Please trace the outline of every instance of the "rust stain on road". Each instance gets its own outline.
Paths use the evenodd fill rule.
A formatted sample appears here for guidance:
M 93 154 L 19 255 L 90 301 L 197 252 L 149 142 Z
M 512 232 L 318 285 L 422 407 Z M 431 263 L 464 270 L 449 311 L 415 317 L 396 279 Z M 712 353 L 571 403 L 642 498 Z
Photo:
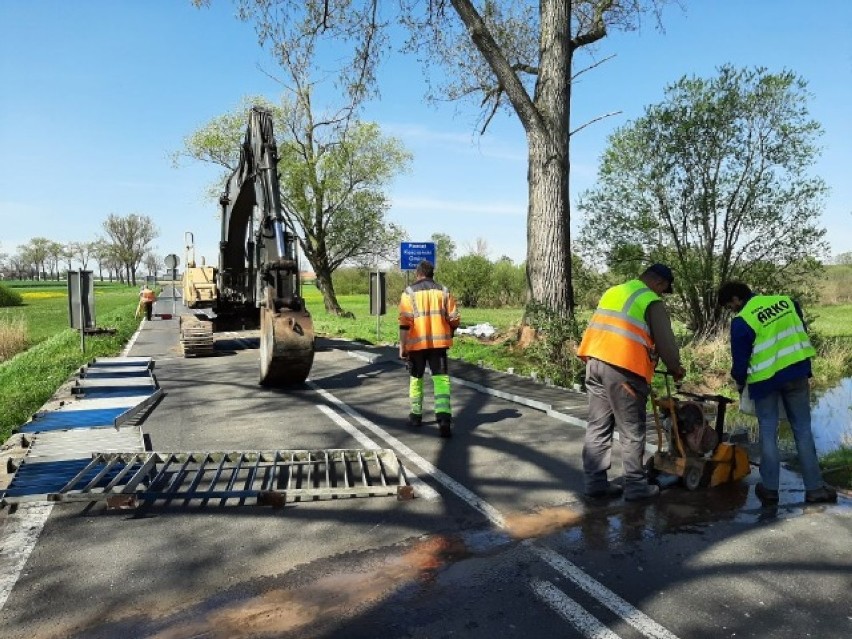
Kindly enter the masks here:
M 409 583 L 429 581 L 448 563 L 458 560 L 471 554 L 461 539 L 453 536 L 433 536 L 417 542 L 400 555 L 384 559 L 368 571 L 325 575 L 306 585 L 291 589 L 271 588 L 262 593 L 227 604 L 204 619 L 192 622 L 181 622 L 152 636 L 158 639 L 182 639 L 189 637 L 229 638 L 262 636 L 272 633 L 297 633 L 322 622 L 345 619 L 372 604 L 379 602 Z

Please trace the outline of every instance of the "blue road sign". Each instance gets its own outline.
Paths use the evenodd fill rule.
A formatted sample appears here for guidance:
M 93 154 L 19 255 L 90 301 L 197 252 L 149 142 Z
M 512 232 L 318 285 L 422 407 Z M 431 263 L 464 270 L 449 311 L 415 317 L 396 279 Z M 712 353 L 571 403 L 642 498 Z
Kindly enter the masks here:
M 400 249 L 400 266 L 401 270 L 415 270 L 419 262 L 424 259 L 429 261 L 435 266 L 435 257 L 436 251 L 434 242 L 421 242 L 417 243 L 411 242 L 402 242 Z

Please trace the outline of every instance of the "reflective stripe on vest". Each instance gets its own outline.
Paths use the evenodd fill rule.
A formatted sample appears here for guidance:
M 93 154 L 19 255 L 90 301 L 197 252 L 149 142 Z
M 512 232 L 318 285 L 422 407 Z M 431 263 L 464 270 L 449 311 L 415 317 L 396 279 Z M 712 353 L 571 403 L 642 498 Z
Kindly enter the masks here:
M 737 316 L 744 320 L 755 333 L 755 337 L 747 375 L 747 383 L 758 382 L 768 380 L 785 368 L 814 356 L 816 352 L 810 342 L 792 299 L 786 296 L 752 296 Z
M 655 346 L 645 319 L 645 311 L 652 302 L 659 301 L 660 297 L 639 280 L 632 280 L 624 284 L 610 288 L 604 294 L 585 331 L 577 353 L 582 359 L 594 358 L 633 372 L 651 382 L 655 364 L 650 356 Z
M 452 344 L 452 326 L 458 322 L 459 316 L 455 303 L 447 288 L 432 282 L 430 287 L 419 288 L 415 291 L 413 287 L 407 287 L 401 300 L 399 313 L 400 325 L 409 327 L 406 344 L 407 350 L 420 350 L 434 348 L 450 348 Z

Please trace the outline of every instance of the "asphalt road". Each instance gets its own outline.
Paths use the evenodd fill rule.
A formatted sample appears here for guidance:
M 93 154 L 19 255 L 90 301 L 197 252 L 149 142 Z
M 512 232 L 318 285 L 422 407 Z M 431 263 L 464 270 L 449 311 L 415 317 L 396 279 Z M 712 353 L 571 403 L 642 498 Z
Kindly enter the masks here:
M 249 333 L 219 339 L 216 358 L 181 359 L 175 347 L 176 320 L 148 323 L 129 354 L 155 356 L 157 378 L 166 395 L 142 423 L 156 451 L 358 448 L 373 445 L 396 450 L 408 471 L 420 481 L 416 500 L 372 497 L 289 503 L 284 508 L 168 505 L 132 511 L 107 511 L 101 506 L 62 504 L 52 508 L 25 566 L 0 613 L 0 637 L 158 638 L 221 637 L 478 637 L 711 638 L 721 637 L 836 638 L 852 636 L 852 509 L 847 499 L 834 506 L 807 506 L 794 502 L 768 511 L 755 502 L 749 482 L 691 493 L 676 487 L 650 503 L 587 505 L 580 499 L 582 430 L 527 407 L 459 386 L 454 387 L 455 437 L 441 440 L 434 420 L 415 430 L 407 425 L 407 378 L 404 369 L 392 362 L 366 362 L 321 339 L 309 383 L 296 391 L 269 390 L 257 386 L 257 343 Z M 27 518 L 27 508 L 0 518 Z

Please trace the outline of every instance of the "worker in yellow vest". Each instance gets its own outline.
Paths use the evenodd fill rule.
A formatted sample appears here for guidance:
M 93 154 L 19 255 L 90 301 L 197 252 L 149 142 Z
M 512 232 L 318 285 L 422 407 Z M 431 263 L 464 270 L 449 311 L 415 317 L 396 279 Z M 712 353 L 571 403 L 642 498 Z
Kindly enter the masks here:
M 668 266 L 659 263 L 649 266 L 638 278 L 606 290 L 590 320 L 577 351 L 578 356 L 586 362 L 586 385 L 589 407 L 588 422 L 582 454 L 585 496 L 591 499 L 615 498 L 623 494 L 626 501 L 638 501 L 659 495 L 659 487 L 648 483 L 643 463 L 645 448 L 647 417 L 646 406 L 657 357 L 661 358 L 677 382 L 685 376 L 668 313 L 660 295 L 672 293 L 674 275 Z M 609 481 L 613 433 L 619 433 L 624 479 L 623 487 Z
M 747 386 L 758 419 L 761 454 L 760 469 L 761 482 L 755 486 L 755 494 L 765 506 L 779 503 L 780 461 L 777 439 L 780 403 L 783 407 L 793 431 L 805 489 L 805 501 L 810 503 L 833 502 L 837 500 L 836 490 L 824 484 L 818 461 L 811 425 L 810 396 L 811 359 L 816 353 L 808 338 L 800 306 L 788 296 L 755 295 L 745 283 L 730 280 L 722 285 L 717 294 L 718 304 L 735 313 L 731 323 L 732 376 L 741 394 Z
M 410 410 L 409 423 L 413 426 L 422 426 L 423 400 L 423 376 L 428 362 L 432 378 L 435 402 L 434 407 L 441 437 L 452 437 L 451 394 L 447 351 L 452 345 L 454 332 L 460 322 L 460 315 L 454 298 L 446 288 L 433 280 L 435 266 L 427 260 L 422 260 L 415 269 L 415 282 L 403 291 L 399 307 L 399 354 L 402 359 L 407 359 L 410 376 L 409 385 Z
M 139 295 L 140 299 L 140 303 L 142 306 L 147 320 L 150 321 L 152 317 L 152 312 L 154 303 L 156 300 L 156 293 L 146 285 L 144 285 Z

